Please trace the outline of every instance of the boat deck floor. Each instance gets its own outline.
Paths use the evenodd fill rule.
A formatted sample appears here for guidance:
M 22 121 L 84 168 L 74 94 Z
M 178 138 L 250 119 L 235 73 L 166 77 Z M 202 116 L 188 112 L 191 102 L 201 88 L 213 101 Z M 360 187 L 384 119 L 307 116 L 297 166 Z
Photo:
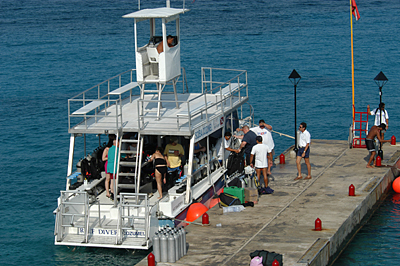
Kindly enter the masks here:
M 383 148 L 384 154 L 383 167 L 378 167 L 371 169 L 365 167 L 369 157 L 366 149 L 349 149 L 347 141 L 323 140 L 312 140 L 310 159 L 312 170 L 312 180 L 293 181 L 297 174 L 295 159 L 286 154 L 286 164 L 280 165 L 278 160 L 272 169 L 273 180 L 270 180 L 270 187 L 276 191 L 272 194 L 260 196 L 258 204 L 253 207 L 247 207 L 242 212 L 223 214 L 218 205 L 208 211 L 211 226 L 201 226 L 192 224 L 186 227 L 188 248 L 188 253 L 173 265 L 250 265 L 250 253 L 256 250 L 266 250 L 283 254 L 283 265 L 328 265 L 337 254 L 343 249 L 349 238 L 359 228 L 362 218 L 368 216 L 373 208 L 390 186 L 392 180 L 400 174 L 397 168 L 400 155 L 400 146 L 385 144 Z M 313 230 L 316 218 L 322 219 L 322 231 Z M 356 197 L 348 196 L 349 187 L 352 183 L 356 189 Z M 302 160 L 302 168 L 303 178 L 307 173 L 306 166 Z M 136 265 L 147 265 L 146 258 Z M 156 265 L 171 265 L 160 262 Z M 201 223 L 201 217 L 196 222 Z
M 174 94 L 162 94 L 162 107 L 160 111 L 160 118 L 157 118 L 158 98 L 157 94 L 145 94 L 143 106 L 143 116 L 141 119 L 141 132 L 148 134 L 157 134 L 178 135 L 176 134 L 190 136 L 194 127 L 206 121 L 207 118 L 211 120 L 218 118 L 224 113 L 226 113 L 247 101 L 247 97 L 232 96 L 221 102 L 220 94 L 185 93 L 187 94 L 177 94 L 178 100 L 178 108 L 177 108 Z M 87 117 L 86 123 L 81 121 L 85 118 L 80 114 L 75 116 L 71 115 L 71 123 L 78 123 L 69 130 L 70 133 L 102 133 L 106 130 L 110 132 L 116 129 L 116 107 L 113 105 L 98 113 L 96 117 Z M 128 98 L 123 100 L 122 111 L 122 125 L 124 132 L 139 132 L 139 117 L 138 112 L 139 96 L 132 96 L 132 99 Z M 190 109 L 192 115 L 190 127 L 188 118 L 189 114 Z M 121 126 L 121 120 L 118 125 Z M 188 100 L 190 106 L 188 107 Z

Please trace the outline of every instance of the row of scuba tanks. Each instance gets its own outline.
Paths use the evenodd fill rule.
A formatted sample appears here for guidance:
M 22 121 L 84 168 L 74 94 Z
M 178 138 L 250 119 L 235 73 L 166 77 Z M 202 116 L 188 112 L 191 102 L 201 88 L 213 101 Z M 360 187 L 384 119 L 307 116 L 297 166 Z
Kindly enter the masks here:
M 184 227 L 176 228 L 172 228 L 166 225 L 155 233 L 153 237 L 153 251 L 156 262 L 169 262 L 173 263 L 179 260 L 182 256 L 186 255 L 187 250 L 186 249 L 186 233 Z

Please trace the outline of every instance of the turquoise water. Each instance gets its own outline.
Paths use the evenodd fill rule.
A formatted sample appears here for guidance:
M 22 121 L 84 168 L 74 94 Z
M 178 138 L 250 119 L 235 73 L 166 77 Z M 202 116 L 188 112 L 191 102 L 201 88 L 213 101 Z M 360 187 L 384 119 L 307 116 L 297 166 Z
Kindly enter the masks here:
M 56 207 L 56 199 L 65 185 L 69 140 L 67 129 L 67 99 L 83 90 L 134 66 L 132 21 L 121 16 L 136 10 L 137 2 L 129 0 L 112 1 L 108 0 L 24 0 L 20 1 L 0 0 L 0 114 L 1 141 L 0 166 L 2 176 L 0 200 L 0 228 L 4 229 L 0 242 L 0 265 L 7 265 L 100 265 L 131 265 L 142 255 L 123 250 L 117 250 L 57 247 L 53 243 L 54 218 L 52 212 Z M 186 7 L 192 10 L 181 17 L 181 59 L 187 73 L 190 91 L 200 91 L 200 67 L 205 66 L 243 69 L 248 70 L 250 102 L 256 110 L 255 120 L 264 119 L 278 131 L 292 135 L 294 130 L 293 87 L 288 78 L 294 67 L 302 77 L 297 90 L 297 122 L 306 121 L 313 138 L 324 139 L 346 139 L 351 121 L 351 81 L 349 0 L 264 0 L 250 1 L 246 0 L 228 1 L 197 0 L 193 3 L 186 0 Z M 378 88 L 372 79 L 382 70 L 389 80 L 383 89 L 383 98 L 390 117 L 389 136 L 399 132 L 398 91 L 400 84 L 398 73 L 400 68 L 398 43 L 400 43 L 399 24 L 400 1 L 396 0 L 379 1 L 373 0 L 358 0 L 361 18 L 354 26 L 356 110 L 366 110 L 366 105 L 376 106 L 379 102 Z M 292 144 L 294 140 L 274 135 L 277 155 Z M 163 6 L 165 1 L 141 1 L 142 8 Z M 182 2 L 171 1 L 173 7 L 180 7 Z

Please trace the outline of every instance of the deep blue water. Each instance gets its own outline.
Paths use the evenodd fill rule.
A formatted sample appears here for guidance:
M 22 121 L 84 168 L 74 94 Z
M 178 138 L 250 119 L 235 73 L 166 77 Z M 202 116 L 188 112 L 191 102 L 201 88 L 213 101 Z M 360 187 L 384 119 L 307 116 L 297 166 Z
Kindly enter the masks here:
M 53 243 L 54 218 L 52 212 L 56 207 L 56 198 L 64 187 L 69 144 L 67 128 L 67 99 L 84 90 L 114 75 L 134 67 L 132 21 L 121 16 L 137 9 L 137 1 L 85 0 L 0 0 L 0 127 L 2 134 L 0 150 L 0 168 L 2 175 L 0 202 L 0 227 L 3 231 L 0 241 L 0 265 L 84 265 L 132 265 L 135 257 L 131 252 L 117 250 L 56 247 Z M 351 121 L 351 78 L 349 0 L 258 0 L 254 1 L 242 0 L 197 0 L 193 3 L 186 0 L 186 7 L 192 10 L 181 17 L 181 59 L 187 73 L 190 91 L 200 91 L 200 67 L 205 66 L 243 69 L 248 70 L 250 102 L 256 110 L 255 120 L 264 119 L 278 131 L 292 135 L 294 130 L 293 86 L 287 78 L 294 68 L 302 77 L 297 90 L 297 122 L 306 121 L 313 138 L 324 139 L 346 139 Z M 366 110 L 366 105 L 376 106 L 379 102 L 378 88 L 372 79 L 382 70 L 389 80 L 383 89 L 383 98 L 390 117 L 389 137 L 400 130 L 398 109 L 400 80 L 399 75 L 400 1 L 357 0 L 361 19 L 354 23 L 354 38 L 356 101 L 356 110 Z M 274 135 L 277 155 L 292 144 L 293 140 Z M 142 8 L 164 6 L 165 2 L 152 0 L 141 2 Z M 181 7 L 181 2 L 172 1 L 172 7 Z

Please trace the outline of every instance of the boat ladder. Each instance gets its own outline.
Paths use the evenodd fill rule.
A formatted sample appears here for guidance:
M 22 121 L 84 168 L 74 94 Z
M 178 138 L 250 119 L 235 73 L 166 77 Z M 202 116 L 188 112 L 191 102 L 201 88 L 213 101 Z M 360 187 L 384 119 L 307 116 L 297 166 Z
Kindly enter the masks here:
M 124 244 L 131 239 L 137 241 L 138 237 L 143 239 L 141 246 L 145 246 L 148 245 L 150 224 L 149 219 L 149 213 L 150 209 L 148 197 L 147 193 L 120 193 L 120 203 L 118 206 L 117 238 L 116 243 L 118 246 L 124 242 Z M 134 236 L 132 239 L 132 233 Z M 129 233 L 131 235 L 128 237 Z
M 118 166 L 116 180 L 116 186 L 118 190 L 125 189 L 131 189 L 133 193 L 139 191 L 141 168 L 142 153 L 143 145 L 143 141 L 139 132 L 137 139 L 124 139 L 122 133 L 121 135 L 119 145 Z M 132 147 L 132 144 L 136 145 L 136 149 L 133 150 L 126 147 Z M 115 207 L 117 203 L 115 200 Z

